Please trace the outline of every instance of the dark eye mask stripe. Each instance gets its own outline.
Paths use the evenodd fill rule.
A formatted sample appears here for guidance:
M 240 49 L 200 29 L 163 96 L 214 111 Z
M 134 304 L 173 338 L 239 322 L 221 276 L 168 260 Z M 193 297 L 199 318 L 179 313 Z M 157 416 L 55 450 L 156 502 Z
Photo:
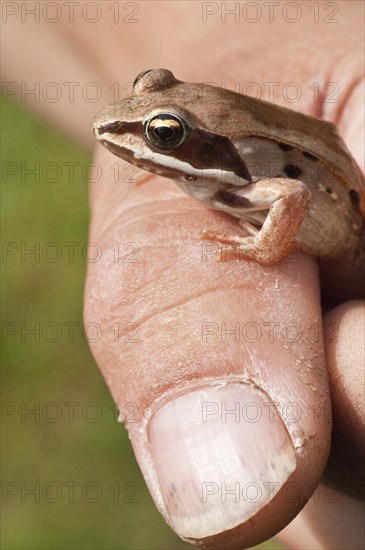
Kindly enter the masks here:
M 172 152 L 175 158 L 183 162 L 189 162 L 196 170 L 215 169 L 235 173 L 238 177 L 250 182 L 252 179 L 247 167 L 234 146 L 229 139 L 223 136 L 204 131 L 205 130 L 193 129 L 186 142 Z

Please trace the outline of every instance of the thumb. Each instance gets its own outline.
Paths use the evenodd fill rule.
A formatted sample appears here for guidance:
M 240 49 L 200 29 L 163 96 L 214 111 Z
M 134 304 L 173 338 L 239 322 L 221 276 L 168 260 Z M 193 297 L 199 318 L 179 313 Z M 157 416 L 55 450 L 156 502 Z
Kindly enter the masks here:
M 184 539 L 208 548 L 235 548 L 252 546 L 278 532 L 300 511 L 319 481 L 328 455 L 330 435 L 329 398 L 322 343 L 318 280 L 315 262 L 306 256 L 267 267 L 251 262 L 216 262 L 211 248 L 196 237 L 204 229 L 228 233 L 236 223 L 210 211 L 187 197 L 170 182 L 149 175 L 145 184 L 137 186 L 113 183 L 115 159 L 98 147 L 97 160 L 107 176 L 92 189 L 93 209 L 90 240 L 98 242 L 103 251 L 101 261 L 89 265 L 85 296 L 85 321 L 101 323 L 103 337 L 92 345 L 92 349 L 126 424 L 138 462 L 158 508 L 172 528 Z M 118 327 L 118 339 L 110 327 Z

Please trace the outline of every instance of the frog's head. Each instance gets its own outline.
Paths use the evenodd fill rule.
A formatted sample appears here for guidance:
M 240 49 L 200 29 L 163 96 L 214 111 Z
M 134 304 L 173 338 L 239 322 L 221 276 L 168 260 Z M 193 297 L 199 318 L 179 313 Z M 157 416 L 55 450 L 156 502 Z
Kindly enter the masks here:
M 170 71 L 165 69 L 158 69 L 141 72 L 134 81 L 132 93 L 120 102 L 107 106 L 94 118 L 92 126 L 96 139 L 115 155 L 141 168 L 175 180 L 181 185 L 186 183 L 201 186 L 213 181 L 241 186 L 247 184 L 251 179 L 246 166 L 227 133 L 221 130 L 222 108 L 218 117 L 216 108 L 217 102 L 207 102 L 202 93 L 202 84 L 191 84 L 178 81 Z M 218 95 L 217 88 L 206 86 L 212 94 Z

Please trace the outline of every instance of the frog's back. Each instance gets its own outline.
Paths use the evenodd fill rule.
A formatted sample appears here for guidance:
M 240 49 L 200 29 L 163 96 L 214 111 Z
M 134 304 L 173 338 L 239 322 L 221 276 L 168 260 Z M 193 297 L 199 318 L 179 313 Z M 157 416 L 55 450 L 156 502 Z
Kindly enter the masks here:
M 330 122 L 312 117 L 272 103 L 247 96 L 231 91 L 203 84 L 187 84 L 176 81 L 171 89 L 171 101 L 176 101 L 176 93 L 181 88 L 185 103 L 188 103 L 192 111 L 197 113 L 202 123 L 207 111 L 206 106 L 209 102 L 209 117 L 207 129 L 215 128 L 216 132 L 221 131 L 234 139 L 238 139 L 249 136 L 262 137 L 284 143 L 309 153 L 324 163 L 330 172 L 334 174 L 350 195 L 353 203 L 365 219 L 365 177 L 340 136 L 335 125 Z
M 246 135 L 254 135 L 276 140 L 298 148 L 304 150 L 323 162 L 327 167 L 341 182 L 344 187 L 352 196 L 358 204 L 361 214 L 365 219 L 365 178 L 356 162 L 348 150 L 344 142 L 338 133 L 335 124 L 296 112 L 264 101 L 251 98 L 247 96 L 242 96 L 242 106 L 241 113 L 245 119 L 244 126 Z

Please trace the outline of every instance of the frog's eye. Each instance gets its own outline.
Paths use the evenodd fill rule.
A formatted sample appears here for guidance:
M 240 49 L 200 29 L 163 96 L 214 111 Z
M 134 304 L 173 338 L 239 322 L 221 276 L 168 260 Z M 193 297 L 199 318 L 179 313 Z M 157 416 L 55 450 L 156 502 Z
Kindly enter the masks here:
M 144 126 L 144 132 L 147 139 L 151 144 L 158 148 L 166 150 L 173 150 L 180 146 L 186 139 L 188 135 L 188 127 L 185 121 L 177 115 L 168 113 L 159 113 L 161 114 L 154 115 L 145 121 Z

